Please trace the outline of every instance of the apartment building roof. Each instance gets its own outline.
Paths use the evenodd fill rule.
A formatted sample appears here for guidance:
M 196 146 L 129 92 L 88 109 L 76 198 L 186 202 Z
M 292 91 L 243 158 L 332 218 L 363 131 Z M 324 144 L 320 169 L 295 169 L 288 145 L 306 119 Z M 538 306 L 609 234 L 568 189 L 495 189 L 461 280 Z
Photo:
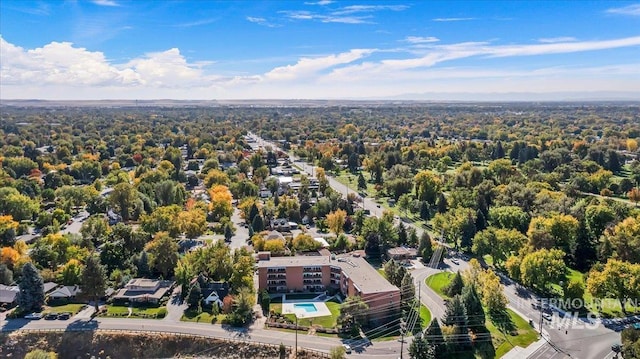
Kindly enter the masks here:
M 287 267 L 316 266 L 332 265 L 341 268 L 343 274 L 350 278 L 359 291 L 364 294 L 386 292 L 398 290 L 398 288 L 391 284 L 374 269 L 364 258 L 346 255 L 333 258 L 330 256 L 303 256 L 273 257 L 268 260 L 262 260 L 257 263 L 259 268 Z

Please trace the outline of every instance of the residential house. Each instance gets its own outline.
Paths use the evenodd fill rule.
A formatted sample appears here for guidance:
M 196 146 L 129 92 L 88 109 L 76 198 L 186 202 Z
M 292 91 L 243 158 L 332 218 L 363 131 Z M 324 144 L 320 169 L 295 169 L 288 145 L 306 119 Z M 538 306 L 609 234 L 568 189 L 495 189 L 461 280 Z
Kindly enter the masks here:
M 17 298 L 19 291 L 19 286 L 8 286 L 0 284 L 0 307 L 9 308 L 13 307 L 13 306 L 17 305 Z
M 229 286 L 227 282 L 211 282 L 213 283 L 208 283 L 202 288 L 203 299 L 203 303 L 207 306 L 212 306 L 213 304 L 217 304 L 219 308 L 222 308 L 223 303 L 223 299 L 229 294 Z
M 53 300 L 71 300 L 75 298 L 77 294 L 82 293 L 78 285 L 72 286 L 60 286 L 56 288 L 48 294 L 48 297 Z
M 130 280 L 123 288 L 117 291 L 113 297 L 114 301 L 122 303 L 130 302 L 145 303 L 158 304 L 162 298 L 167 294 L 172 287 L 174 283 L 173 281 L 141 278 L 136 278 Z
M 394 260 L 401 261 L 406 261 L 418 258 L 417 257 L 417 249 L 413 248 L 403 247 L 394 247 L 396 248 L 391 248 L 387 250 L 387 254 L 389 258 Z

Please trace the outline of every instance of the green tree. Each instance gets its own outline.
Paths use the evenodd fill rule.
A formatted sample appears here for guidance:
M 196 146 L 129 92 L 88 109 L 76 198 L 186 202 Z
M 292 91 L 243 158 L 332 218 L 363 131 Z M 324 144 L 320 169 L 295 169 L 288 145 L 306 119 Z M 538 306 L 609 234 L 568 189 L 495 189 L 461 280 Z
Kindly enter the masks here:
M 455 295 L 446 305 L 445 313 L 443 319 L 444 324 L 453 327 L 451 335 L 446 339 L 450 344 L 459 347 L 468 348 L 470 344 L 470 338 L 468 332 L 468 318 L 465 307 L 461 299 L 460 295 Z
M 460 295 L 461 294 L 464 287 L 464 283 L 460 272 L 458 271 L 450 283 L 443 290 L 446 295 L 452 297 L 456 295 Z
M 270 312 L 269 311 L 271 300 L 270 294 L 265 290 L 264 290 L 260 292 L 260 296 L 259 298 L 261 307 L 262 307 L 263 314 L 266 315 Z
M 365 179 L 361 172 L 360 174 L 359 172 L 358 179 L 358 184 L 357 182 L 358 190 L 359 190 L 363 191 L 367 189 L 367 184 Z
M 489 209 L 489 223 L 493 226 L 506 229 L 514 229 L 524 233 L 526 233 L 530 220 L 529 215 L 523 211 L 521 207 L 515 206 L 502 206 L 498 207 L 493 207 Z
M 196 282 L 189 288 L 189 292 L 187 298 L 187 302 L 189 306 L 190 309 L 197 309 L 200 307 L 200 303 L 202 299 L 203 295 L 201 287 L 198 281 L 194 281 Z
M 485 323 L 485 315 L 480 298 L 476 290 L 475 285 L 467 285 L 462 289 L 461 299 L 465 307 L 466 312 L 469 320 L 468 322 L 469 328 L 473 330 L 477 328 L 484 327 Z
M 425 338 L 434 348 L 435 359 L 445 359 L 447 350 L 445 340 L 440 326 L 437 318 L 434 318 L 430 323 L 426 330 L 425 330 L 423 338 Z
M 504 333 L 512 331 L 515 328 L 507 309 L 508 300 L 504 294 L 504 289 L 501 284 L 498 276 L 491 270 L 485 270 L 480 275 L 480 285 L 482 289 L 482 300 L 484 305 L 487 309 L 487 314 L 489 318 L 496 327 Z
M 593 269 L 589 274 L 587 281 L 587 289 L 591 295 L 597 298 L 612 298 L 616 299 L 620 302 L 623 312 L 626 313 L 626 302 L 631 298 L 636 298 L 640 297 L 640 269 L 640 265 L 614 259 L 609 259 L 602 269 Z
M 509 256 L 519 251 L 527 242 L 527 237 L 520 232 L 514 229 L 498 229 L 490 227 L 476 234 L 473 241 L 472 251 L 478 256 L 491 255 L 493 261 L 496 266 L 501 267 Z
M 420 237 L 418 249 L 418 253 L 422 258 L 423 263 L 429 263 L 434 251 L 431 239 L 428 233 L 425 230 Z
M 430 344 L 426 338 L 420 336 L 416 336 L 412 342 L 409 347 L 409 352 L 410 358 L 415 359 L 434 359 L 438 358 L 435 353 L 434 347 Z
M 436 204 L 436 199 L 440 193 L 442 186 L 442 182 L 439 176 L 433 172 L 426 170 L 424 170 L 417 173 L 414 179 L 415 185 L 416 198 L 421 201 L 426 201 L 431 204 Z
M 628 217 L 618 224 L 610 231 L 606 232 L 603 240 L 609 241 L 613 249 L 615 258 L 633 263 L 640 263 L 640 215 L 633 217 Z
M 414 306 L 415 296 L 415 287 L 412 275 L 408 272 L 404 274 L 404 275 L 401 281 L 400 291 L 401 297 L 401 309 L 408 313 L 410 309 Z
M 362 300 L 359 296 L 351 296 L 346 299 L 346 301 L 340 305 L 340 313 L 337 320 L 343 331 L 356 335 L 359 333 L 359 329 L 366 323 L 369 307 L 367 303 Z
M 123 220 L 130 220 L 134 213 L 138 204 L 139 194 L 137 190 L 129 183 L 119 183 L 113 187 L 113 190 L 109 196 L 109 202 L 117 211 L 121 216 Z
M 12 269 L 8 268 L 6 264 L 0 264 L 0 284 L 7 285 L 11 285 L 13 282 L 13 274 Z
M 100 262 L 99 258 L 94 255 L 90 255 L 86 260 L 84 268 L 82 272 L 82 279 L 80 286 L 82 293 L 93 300 L 94 304 L 95 310 L 98 311 L 99 298 L 104 296 L 107 286 L 107 281 L 106 270 Z
M 521 278 L 523 284 L 541 289 L 548 289 L 552 283 L 558 283 L 566 280 L 567 268 L 563 259 L 565 254 L 562 250 L 556 249 L 543 249 L 527 254 L 523 259 L 520 266 Z
M 165 232 L 157 232 L 152 241 L 146 245 L 145 251 L 147 251 L 151 257 L 151 265 L 162 274 L 164 278 L 169 278 L 169 275 L 177 265 L 178 259 L 178 244 Z
M 23 313 L 34 312 L 32 311 L 39 312 L 44 304 L 45 300 L 43 280 L 40 274 L 36 268 L 31 262 L 27 262 L 22 268 L 21 280 L 19 283 L 18 305 Z

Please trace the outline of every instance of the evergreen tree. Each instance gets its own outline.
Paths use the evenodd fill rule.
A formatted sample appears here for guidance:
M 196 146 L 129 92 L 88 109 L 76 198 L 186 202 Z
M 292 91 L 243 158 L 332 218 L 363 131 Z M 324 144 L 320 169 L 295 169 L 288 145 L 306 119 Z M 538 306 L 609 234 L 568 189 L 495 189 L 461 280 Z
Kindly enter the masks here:
M 250 223 L 252 223 L 254 219 L 258 214 L 259 216 L 259 210 L 256 203 L 254 202 L 251 207 L 250 209 L 248 221 Z
M 260 294 L 260 304 L 262 308 L 263 314 L 266 315 L 269 313 L 269 309 L 271 300 L 269 293 L 265 290 L 263 290 Z
M 260 232 L 264 230 L 264 224 L 263 219 L 261 215 L 257 215 L 253 218 L 251 226 L 255 233 L 256 232 Z
M 224 228 L 224 236 L 226 241 L 229 242 L 233 236 L 233 231 L 230 223 L 227 223 Z
M 7 285 L 11 285 L 13 282 L 13 272 L 4 264 L 0 264 L 0 284 Z
M 461 294 L 464 287 L 464 283 L 461 275 L 459 271 L 458 271 L 449 285 L 444 288 L 444 293 L 448 296 L 452 297 L 456 295 L 460 295 Z
M 487 228 L 487 222 L 484 213 L 479 209 L 478 209 L 476 214 L 476 218 L 475 225 L 476 232 L 479 232 Z
M 398 239 L 397 243 L 399 246 L 403 246 L 407 244 L 408 238 L 406 228 L 403 223 L 404 222 L 400 222 L 398 225 L 397 229 L 398 235 Z
M 198 309 L 203 295 L 201 287 L 199 282 L 197 281 L 189 288 L 189 293 L 187 297 L 187 302 L 189 306 L 190 309 Z
M 358 189 L 361 190 L 366 190 L 367 186 L 366 180 L 362 174 L 363 173 L 359 173 L 358 178 Z
M 19 287 L 18 304 L 22 312 L 39 312 L 44 304 L 45 300 L 43 280 L 35 266 L 31 262 L 27 262 L 22 269 L 22 275 Z
M 409 352 L 410 358 L 415 359 L 434 359 L 438 358 L 435 353 L 435 350 L 433 346 L 429 344 L 427 340 L 422 337 L 416 336 L 412 342 L 409 348 Z
M 96 312 L 98 310 L 98 301 L 100 297 L 104 296 L 107 285 L 106 269 L 100 262 L 99 258 L 93 255 L 89 255 L 86 260 L 85 266 L 82 273 L 82 281 L 80 285 L 83 295 L 87 296 L 93 300 Z
M 468 334 L 468 319 L 465 307 L 460 296 L 461 295 L 455 295 L 447 304 L 443 321 L 444 325 L 453 326 L 453 330 L 450 337 L 446 340 L 453 346 L 457 347 L 468 348 L 470 344 L 470 338 Z
M 430 210 L 429 205 L 427 201 L 422 201 L 420 207 L 420 218 L 424 220 L 429 220 L 430 218 Z
M 437 200 L 437 211 L 442 214 L 446 213 L 448 205 L 446 198 L 443 193 L 440 193 Z
M 408 313 L 411 308 L 414 304 L 415 296 L 415 286 L 411 274 L 407 272 L 404 275 L 401 281 L 400 291 L 401 295 L 401 309 Z
M 434 318 L 426 329 L 424 334 L 424 338 L 434 347 L 435 355 L 435 359 L 444 359 L 447 353 L 446 352 L 447 350 L 444 337 L 440 326 L 437 318 Z
M 462 301 L 465 307 L 466 312 L 468 317 L 468 326 L 472 329 L 477 328 L 484 327 L 485 323 L 485 315 L 483 307 L 476 289 L 475 285 L 469 285 L 464 287 L 461 296 Z
M 418 255 L 422 256 L 422 261 L 425 263 L 429 263 L 434 251 L 433 248 L 430 236 L 425 230 L 420 238 L 418 249 Z
M 137 276 L 140 277 L 144 278 L 149 276 L 151 272 L 150 269 L 148 255 L 146 251 L 142 251 L 136 264 L 137 264 Z

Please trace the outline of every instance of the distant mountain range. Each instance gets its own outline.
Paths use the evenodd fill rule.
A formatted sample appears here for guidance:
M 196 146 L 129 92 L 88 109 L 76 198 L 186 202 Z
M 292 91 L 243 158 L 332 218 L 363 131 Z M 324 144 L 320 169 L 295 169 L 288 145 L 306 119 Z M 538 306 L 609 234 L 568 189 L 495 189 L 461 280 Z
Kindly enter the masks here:
M 177 107 L 186 106 L 256 106 L 267 107 L 290 106 L 302 107 L 306 106 L 317 107 L 344 105 L 367 105 L 404 104 L 463 102 L 469 103 L 480 102 L 640 102 L 640 92 L 559 92 L 537 93 L 520 92 L 498 93 L 456 93 L 428 92 L 405 94 L 391 97 L 369 98 L 319 99 L 249 99 L 227 100 L 180 100 L 170 99 L 136 100 L 117 99 L 101 100 L 51 100 L 29 99 L 0 99 L 0 106 L 23 106 L 44 107 L 71 106 L 126 107 L 173 106 Z

